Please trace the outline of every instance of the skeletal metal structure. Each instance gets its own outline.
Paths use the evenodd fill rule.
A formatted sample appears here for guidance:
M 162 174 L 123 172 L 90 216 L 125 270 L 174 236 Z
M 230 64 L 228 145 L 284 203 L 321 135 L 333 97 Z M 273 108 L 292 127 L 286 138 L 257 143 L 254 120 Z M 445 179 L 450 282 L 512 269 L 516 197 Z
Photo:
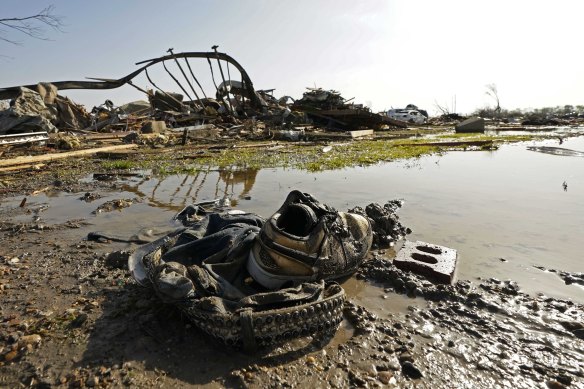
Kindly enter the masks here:
M 140 88 L 133 84 L 132 80 L 143 72 L 155 88 L 162 92 L 150 79 L 146 69 L 161 62 L 166 71 L 190 100 L 198 102 L 205 109 L 205 105 L 178 60 L 183 58 L 192 77 L 202 92 L 202 94 L 206 99 L 206 94 L 194 74 L 189 62 L 189 58 L 206 58 L 210 66 L 212 58 L 217 61 L 222 79 L 222 85 L 228 85 L 232 80 L 226 80 L 224 74 L 221 61 L 226 61 L 228 70 L 230 65 L 234 66 L 241 73 L 241 90 L 241 96 L 249 99 L 250 108 L 259 110 L 267 105 L 257 93 L 249 76 L 243 67 L 233 58 L 227 54 L 215 51 L 211 52 L 193 52 L 173 53 L 171 48 L 168 55 L 135 63 L 143 66 L 122 78 L 118 79 L 89 78 L 89 81 L 63 81 L 51 82 L 60 90 L 83 89 L 95 89 L 99 90 L 114 89 L 127 84 L 141 91 L 147 93 L 144 89 Z M 36 89 L 36 84 L 0 88 L 0 99 L 11 99 L 18 95 L 22 86 L 31 89 Z M 191 98 L 184 85 L 166 67 L 164 63 L 169 60 L 175 62 L 192 93 L 196 99 Z M 217 94 L 218 99 L 225 101 L 224 91 Z M 233 108 L 225 102 L 226 109 L 231 112 Z M 213 74 L 211 74 L 218 93 L 220 88 L 216 86 Z

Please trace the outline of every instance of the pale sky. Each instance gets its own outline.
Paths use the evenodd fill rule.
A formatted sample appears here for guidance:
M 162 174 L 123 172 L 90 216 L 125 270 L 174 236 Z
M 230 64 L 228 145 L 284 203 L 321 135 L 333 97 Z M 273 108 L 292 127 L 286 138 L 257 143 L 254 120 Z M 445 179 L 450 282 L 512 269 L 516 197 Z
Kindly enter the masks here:
M 46 81 L 81 80 L 87 77 L 119 78 L 135 70 L 135 62 L 164 55 L 169 46 L 180 51 L 209 51 L 212 45 L 219 44 L 219 50 L 233 56 L 247 71 L 257 89 L 276 89 L 275 95 L 300 98 L 305 88 L 315 86 L 340 91 L 344 97 L 371 106 L 374 111 L 414 104 L 435 114 L 435 102 L 451 107 L 456 95 L 457 112 L 466 113 L 494 102 L 485 93 L 487 84 L 497 84 L 502 108 L 532 108 L 570 104 L 584 104 L 584 74 L 581 42 L 584 36 L 584 1 L 454 0 L 398 0 L 375 1 L 340 0 L 323 1 L 309 0 L 282 1 L 270 0 L 212 0 L 188 1 L 124 0 L 81 1 L 65 0 L 39 1 L 1 0 L 0 18 L 31 15 L 52 4 L 65 23 L 64 33 L 46 31 L 50 41 L 36 40 L 6 31 L 5 37 L 22 41 L 19 46 L 0 41 L 0 87 Z M 145 96 L 130 86 L 108 91 L 62 91 L 66 95 L 90 108 L 109 98 L 119 105 Z M 208 65 L 200 61 L 194 71 L 210 85 Z M 178 91 L 172 81 L 160 82 L 166 89 Z M 147 88 L 147 80 L 140 79 L 136 84 Z

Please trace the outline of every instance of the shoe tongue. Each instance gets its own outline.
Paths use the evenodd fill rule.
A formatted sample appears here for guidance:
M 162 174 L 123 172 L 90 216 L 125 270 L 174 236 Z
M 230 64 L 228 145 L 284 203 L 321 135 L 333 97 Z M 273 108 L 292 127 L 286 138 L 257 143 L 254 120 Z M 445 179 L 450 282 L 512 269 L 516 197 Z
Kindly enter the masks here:
M 292 235 L 299 236 L 307 236 L 312 230 L 318 220 L 314 211 L 308 206 L 304 204 L 291 204 L 284 209 L 278 219 L 277 226 L 284 231 Z

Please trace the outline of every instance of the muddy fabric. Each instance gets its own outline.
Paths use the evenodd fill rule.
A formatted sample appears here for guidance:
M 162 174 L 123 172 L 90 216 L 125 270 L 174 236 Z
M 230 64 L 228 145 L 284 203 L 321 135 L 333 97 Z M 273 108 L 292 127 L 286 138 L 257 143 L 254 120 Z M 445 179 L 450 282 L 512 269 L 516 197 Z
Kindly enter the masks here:
M 163 301 L 183 304 L 194 303 L 200 309 L 223 313 L 233 312 L 246 308 L 252 308 L 256 311 L 287 307 L 316 301 L 322 298 L 325 287 L 324 282 L 305 283 L 295 288 L 289 288 L 268 292 L 251 280 L 246 268 L 249 252 L 264 222 L 262 218 L 252 213 L 231 214 L 210 213 L 197 222 L 188 222 L 183 213 L 178 215 L 189 227 L 177 236 L 164 248 L 152 282 L 155 290 Z

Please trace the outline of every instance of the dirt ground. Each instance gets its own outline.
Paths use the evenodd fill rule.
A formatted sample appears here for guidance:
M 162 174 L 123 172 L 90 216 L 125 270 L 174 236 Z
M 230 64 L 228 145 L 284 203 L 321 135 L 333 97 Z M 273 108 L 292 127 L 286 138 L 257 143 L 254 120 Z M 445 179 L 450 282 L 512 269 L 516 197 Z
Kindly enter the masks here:
M 28 211 L 25 205 L 3 210 L 0 219 L 0 387 L 252 387 L 376 387 L 481 388 L 584 387 L 584 306 L 573 302 L 540 295 L 528 297 L 513 281 L 487 280 L 460 281 L 451 286 L 437 285 L 419 276 L 403 272 L 393 267 L 390 251 L 376 251 L 358 272 L 343 284 L 366 288 L 378 297 L 376 302 L 354 299 L 348 287 L 344 321 L 334 337 L 329 339 L 301 339 L 253 354 L 231 349 L 207 337 L 171 306 L 160 303 L 152 292 L 137 285 L 127 270 L 126 243 L 88 241 L 87 236 L 93 227 L 74 216 L 59 225 L 19 221 L 19 216 Z M 49 186 L 63 192 L 109 194 L 117 191 L 115 183 L 97 181 L 83 182 L 78 180 L 91 169 L 91 160 L 58 162 L 57 168 L 29 179 L 25 173 L 10 177 L 12 183 L 0 192 L 3 198 L 28 195 L 35 190 Z M 383 301 L 399 303 L 403 308 L 388 311 L 379 309 Z

